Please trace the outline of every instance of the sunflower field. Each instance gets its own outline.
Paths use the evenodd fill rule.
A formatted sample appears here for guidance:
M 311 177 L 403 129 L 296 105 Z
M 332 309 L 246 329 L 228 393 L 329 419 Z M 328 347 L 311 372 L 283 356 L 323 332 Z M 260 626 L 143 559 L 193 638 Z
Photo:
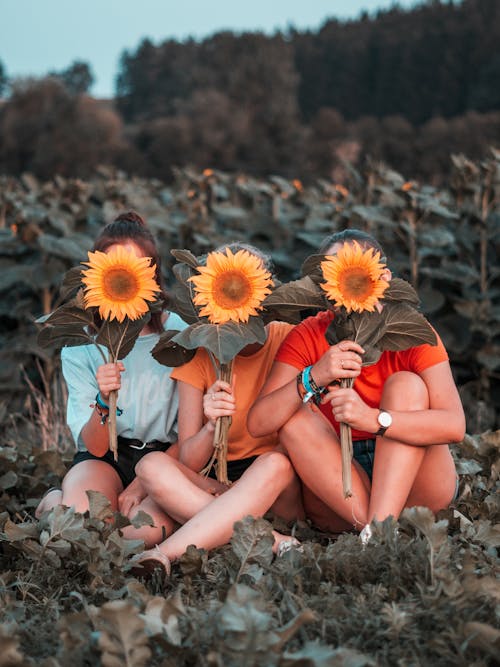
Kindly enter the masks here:
M 480 162 L 453 155 L 453 174 L 446 189 L 409 181 L 383 164 L 367 162 L 362 172 L 351 171 L 346 184 L 318 181 L 311 184 L 271 176 L 265 180 L 214 171 L 177 170 L 174 185 L 133 177 L 103 165 L 89 181 L 56 178 L 42 183 L 28 173 L 18 179 L 0 175 L 0 458 L 0 666 L 80 667 L 86 665 L 122 666 L 255 665 L 272 666 L 495 665 L 500 654 L 500 587 L 498 583 L 500 431 L 500 152 L 493 151 Z M 35 320 L 61 304 L 59 287 L 66 271 L 85 258 L 101 226 L 129 208 L 143 215 L 159 242 L 168 282 L 173 283 L 171 249 L 187 249 L 199 256 L 227 242 L 247 241 L 270 253 L 281 282 L 298 278 L 303 260 L 332 232 L 352 226 L 372 232 L 385 247 L 392 272 L 410 282 L 420 294 L 422 312 L 444 338 L 466 413 L 467 437 L 453 449 L 461 482 L 458 501 L 437 517 L 423 507 L 404 511 L 396 528 L 390 519 L 376 526 L 372 541 L 363 549 L 354 533 L 333 539 L 303 523 L 293 527 L 304 548 L 272 559 L 270 531 L 281 523 L 273 517 L 240 520 L 230 544 L 208 553 L 191 546 L 166 579 L 143 584 L 129 574 L 129 559 L 142 545 L 122 539 L 121 530 L 128 520 L 112 511 L 100 495 L 91 493 L 90 511 L 86 516 L 60 506 L 37 522 L 33 511 L 45 490 L 60 481 L 72 456 L 72 444 L 65 423 L 65 388 L 60 376 L 58 354 L 38 345 Z

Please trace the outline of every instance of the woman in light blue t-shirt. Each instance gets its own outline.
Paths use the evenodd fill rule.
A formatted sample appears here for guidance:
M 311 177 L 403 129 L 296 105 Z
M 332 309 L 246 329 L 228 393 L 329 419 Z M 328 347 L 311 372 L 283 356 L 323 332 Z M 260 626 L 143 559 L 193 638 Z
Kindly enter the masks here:
M 143 487 L 135 475 L 135 465 L 143 457 L 154 451 L 166 451 L 176 457 L 178 395 L 176 382 L 170 378 L 171 368 L 160 364 L 149 354 L 164 329 L 183 329 L 187 325 L 175 314 L 165 310 L 154 314 L 139 336 L 131 352 L 120 362 L 103 364 L 102 357 L 94 344 L 63 348 L 61 356 L 63 373 L 68 389 L 67 420 L 77 447 L 72 465 L 63 480 L 61 489 L 52 489 L 41 501 L 36 512 L 37 516 L 60 503 L 82 512 L 89 508 L 87 490 L 99 491 L 110 500 L 112 508 L 131 518 L 141 509 L 154 519 L 154 527 L 144 527 L 137 532 L 129 526 L 130 537 L 140 537 L 150 546 L 173 531 L 173 522 L 147 497 Z M 162 286 L 160 257 L 153 236 L 138 213 L 131 211 L 122 214 L 104 228 L 95 243 L 93 251 L 107 252 L 118 244 L 133 250 L 138 256 L 151 257 L 156 269 L 155 280 Z M 122 413 L 117 416 L 118 458 L 116 462 L 109 448 L 107 409 L 109 394 L 112 390 L 118 390 L 118 403 Z M 168 304 L 168 298 L 162 287 L 162 295 Z

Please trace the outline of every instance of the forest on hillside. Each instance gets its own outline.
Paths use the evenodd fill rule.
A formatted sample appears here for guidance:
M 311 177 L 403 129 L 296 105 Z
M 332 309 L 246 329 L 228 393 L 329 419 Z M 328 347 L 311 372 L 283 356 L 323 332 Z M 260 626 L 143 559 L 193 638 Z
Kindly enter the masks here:
M 27 170 L 44 179 L 54 175 L 88 177 L 99 163 L 112 164 L 140 176 L 173 181 L 175 167 L 215 168 L 261 176 L 273 174 L 310 181 L 319 176 L 345 182 L 350 165 L 360 166 L 366 158 L 385 161 L 400 172 L 439 185 L 450 175 L 449 154 L 462 152 L 475 160 L 500 142 L 500 4 L 495 0 L 470 0 L 443 2 L 436 0 L 405 10 L 396 7 L 350 21 L 328 20 L 316 31 L 302 32 L 292 28 L 274 34 L 221 32 L 200 40 L 152 42 L 145 38 L 136 49 L 122 53 L 116 79 L 116 94 L 112 101 L 95 100 L 88 95 L 94 77 L 87 63 L 78 62 L 38 80 L 10 80 L 5 65 L 0 64 L 0 94 L 7 94 L 0 108 L 0 172 L 17 175 Z

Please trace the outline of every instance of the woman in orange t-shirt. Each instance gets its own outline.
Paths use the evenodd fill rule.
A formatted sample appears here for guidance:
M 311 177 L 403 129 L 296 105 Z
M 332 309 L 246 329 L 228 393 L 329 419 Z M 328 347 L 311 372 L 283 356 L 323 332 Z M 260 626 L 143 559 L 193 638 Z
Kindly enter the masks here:
M 439 337 L 437 346 L 420 345 L 401 352 L 384 352 L 376 364 L 362 367 L 363 348 L 349 339 L 330 347 L 324 334 L 335 313 L 327 310 L 305 320 L 291 332 L 279 350 L 272 370 L 248 418 L 249 431 L 256 436 L 280 429 L 280 439 L 304 485 L 304 505 L 306 513 L 319 527 L 334 532 L 355 528 L 362 531 L 362 538 L 370 536 L 369 523 L 374 519 L 381 521 L 391 515 L 397 519 L 404 507 L 423 505 L 435 511 L 448 506 L 455 494 L 457 477 L 448 443 L 461 441 L 464 435 L 465 421 L 462 405 L 452 375 L 447 354 Z M 364 250 L 372 248 L 384 255 L 379 243 L 366 232 L 349 229 L 326 238 L 318 252 L 333 256 L 345 243 L 357 242 Z M 344 498 L 339 431 L 339 422 L 350 424 L 353 435 L 352 497 Z M 313 411 L 301 400 L 296 373 L 307 369 L 316 386 L 329 388 L 321 400 L 320 411 Z M 353 388 L 327 387 L 333 379 L 356 378 Z M 383 277 L 389 281 L 392 275 L 387 268 Z
M 279 450 L 278 433 L 272 432 L 253 437 L 248 431 L 246 421 L 248 411 L 258 395 L 271 368 L 278 349 L 293 326 L 282 322 L 271 322 L 266 326 L 267 338 L 264 344 L 257 343 L 246 346 L 233 360 L 233 386 L 216 378 L 214 366 L 206 350 L 200 347 L 191 361 L 173 370 L 172 378 L 178 380 L 179 402 L 178 426 L 179 438 L 179 462 L 161 453 L 152 453 L 136 466 L 136 473 L 151 498 L 170 516 L 183 525 L 153 551 L 145 551 L 136 561 L 144 570 L 137 569 L 137 575 L 145 575 L 162 564 L 168 571 L 168 563 L 183 554 L 189 545 L 210 549 L 228 542 L 232 533 L 234 523 L 248 515 L 261 516 L 269 509 L 289 522 L 304 517 L 301 498 L 301 485 L 286 454 Z M 233 485 L 228 488 L 213 479 L 212 493 L 200 487 L 200 482 L 208 481 L 198 473 L 209 461 L 213 452 L 213 435 L 217 418 L 226 415 L 232 417 L 227 454 L 228 476 Z M 297 544 L 297 540 L 274 532 L 274 551 L 283 551 Z M 266 269 L 267 257 L 248 244 L 230 244 L 231 251 L 243 249 L 261 258 Z

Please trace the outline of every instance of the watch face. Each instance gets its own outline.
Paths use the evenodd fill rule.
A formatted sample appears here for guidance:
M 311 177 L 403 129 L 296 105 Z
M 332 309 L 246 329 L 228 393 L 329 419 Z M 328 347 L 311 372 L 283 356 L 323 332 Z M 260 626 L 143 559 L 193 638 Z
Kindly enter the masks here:
M 386 428 L 390 426 L 392 422 L 392 419 L 391 415 L 387 412 L 381 411 L 378 416 L 378 422 L 381 426 Z

